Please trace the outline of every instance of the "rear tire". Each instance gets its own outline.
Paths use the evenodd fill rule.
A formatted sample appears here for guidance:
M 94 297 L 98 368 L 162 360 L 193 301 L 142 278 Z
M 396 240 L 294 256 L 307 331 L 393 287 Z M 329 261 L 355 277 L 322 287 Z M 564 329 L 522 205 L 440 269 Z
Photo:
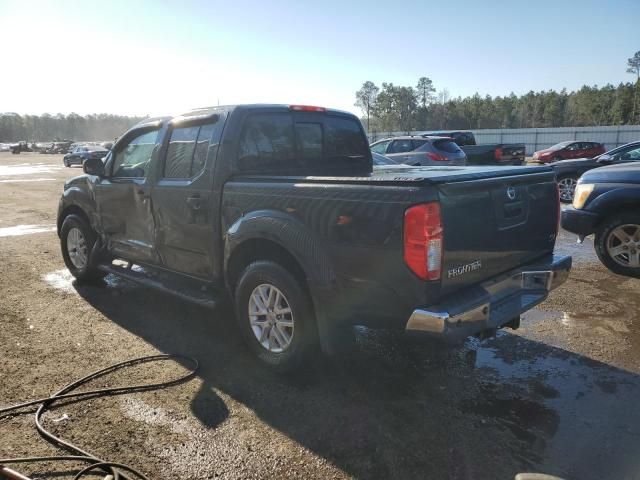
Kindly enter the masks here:
M 85 219 L 78 215 L 73 214 L 67 216 L 63 222 L 60 233 L 60 238 L 62 254 L 65 264 L 72 275 L 80 282 L 92 282 L 100 279 L 104 277 L 105 273 L 99 270 L 91 262 L 91 252 L 95 244 L 97 237 L 96 233 L 91 227 Z
M 252 262 L 241 275 L 235 290 L 235 306 L 237 323 L 246 343 L 255 356 L 267 365 L 281 372 L 285 372 L 297 369 L 307 364 L 308 359 L 317 351 L 317 332 L 313 306 L 308 295 L 297 278 L 279 264 L 266 260 Z
M 596 233 L 594 245 L 598 258 L 611 271 L 618 274 L 631 277 L 640 278 L 640 214 L 629 212 L 625 212 L 608 217 L 601 225 Z
M 560 198 L 560 202 L 568 204 L 573 202 L 574 195 L 577 184 L 577 177 L 573 175 L 565 175 L 558 178 L 558 185 Z

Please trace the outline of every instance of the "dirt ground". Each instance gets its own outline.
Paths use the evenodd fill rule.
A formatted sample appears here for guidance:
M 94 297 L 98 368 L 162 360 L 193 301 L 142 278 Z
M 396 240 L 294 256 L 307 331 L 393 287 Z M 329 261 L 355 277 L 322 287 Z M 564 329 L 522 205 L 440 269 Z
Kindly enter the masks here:
M 517 472 L 532 471 L 557 475 L 569 479 L 640 479 L 640 282 L 613 275 L 598 264 L 589 241 L 578 247 L 573 236 L 563 232 L 556 250 L 574 255 L 574 269 L 568 282 L 537 309 L 525 314 L 521 330 L 501 332 L 495 340 L 469 340 L 462 349 L 434 357 L 423 342 L 407 342 L 401 335 L 360 330 L 357 349 L 347 362 L 323 361 L 297 377 L 278 377 L 258 365 L 243 347 L 228 309 L 206 310 L 111 277 L 104 286 L 82 287 L 74 284 L 64 269 L 54 225 L 63 180 L 81 173 L 80 168 L 63 168 L 61 156 L 0 153 L 0 406 L 49 395 L 80 376 L 118 361 L 158 352 L 191 354 L 202 364 L 196 379 L 164 390 L 108 397 L 58 406 L 45 416 L 46 427 L 105 459 L 131 464 L 155 479 L 256 478 L 512 479 Z M 38 437 L 31 415 L 0 418 L 0 458 L 60 453 Z M 135 369 L 107 381 L 111 385 L 170 378 L 184 369 L 179 364 L 167 364 Z M 42 464 L 16 468 L 36 478 L 73 478 L 74 464 Z

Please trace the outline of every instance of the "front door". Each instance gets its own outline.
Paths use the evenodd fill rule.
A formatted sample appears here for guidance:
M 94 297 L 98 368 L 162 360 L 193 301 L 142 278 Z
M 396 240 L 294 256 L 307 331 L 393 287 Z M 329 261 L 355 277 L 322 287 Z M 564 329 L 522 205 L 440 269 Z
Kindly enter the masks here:
M 156 223 L 156 242 L 163 266 L 171 270 L 206 279 L 212 279 L 217 243 L 214 238 L 220 235 L 212 194 L 214 163 L 224 121 L 218 116 L 203 123 L 176 124 L 170 127 L 168 144 L 158 169 L 158 178 L 152 192 L 152 201 Z
M 134 132 L 127 136 L 128 141 L 117 144 L 107 163 L 107 175 L 95 186 L 97 210 L 109 250 L 119 257 L 128 260 L 152 264 L 158 264 L 158 259 L 154 239 L 155 224 L 151 204 L 151 184 L 149 177 L 157 155 L 154 155 L 157 146 L 158 130 L 146 130 Z

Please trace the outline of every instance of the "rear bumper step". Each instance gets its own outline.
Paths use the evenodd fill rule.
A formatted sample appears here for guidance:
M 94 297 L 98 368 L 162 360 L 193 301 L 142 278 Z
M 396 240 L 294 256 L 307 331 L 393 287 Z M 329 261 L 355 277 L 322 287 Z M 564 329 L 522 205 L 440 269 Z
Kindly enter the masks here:
M 416 309 L 409 318 L 405 328 L 406 332 L 421 332 L 450 341 L 458 341 L 486 330 L 501 328 L 524 312 L 532 308 L 546 299 L 549 293 L 567 280 L 572 264 L 572 257 L 551 255 L 542 260 L 506 273 L 460 293 L 454 294 L 439 305 Z

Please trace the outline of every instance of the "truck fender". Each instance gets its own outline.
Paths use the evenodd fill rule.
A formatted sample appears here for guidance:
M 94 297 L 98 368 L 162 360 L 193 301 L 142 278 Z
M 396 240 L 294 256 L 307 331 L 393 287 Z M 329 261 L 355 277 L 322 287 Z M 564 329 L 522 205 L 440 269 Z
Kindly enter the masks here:
M 321 342 L 324 348 L 330 333 L 329 318 L 334 315 L 328 315 L 324 305 L 337 303 L 335 297 L 338 293 L 336 275 L 327 254 L 313 234 L 302 222 L 284 212 L 271 210 L 261 210 L 245 214 L 234 222 L 225 232 L 224 257 L 225 278 L 229 279 L 229 262 L 236 248 L 249 240 L 268 240 L 282 247 L 292 255 L 304 272 L 316 314 L 317 324 Z
M 59 234 L 64 218 L 70 213 L 74 213 L 73 210 L 77 211 L 79 209 L 85 214 L 91 226 L 94 230 L 98 231 L 99 223 L 96 211 L 96 205 L 94 199 L 90 196 L 88 192 L 83 189 L 76 187 L 72 187 L 65 190 L 60 201 L 59 212 L 57 222 L 57 228 Z
M 640 188 L 622 187 L 605 192 L 594 199 L 588 206 L 588 210 L 604 216 L 616 211 L 627 208 L 636 207 L 640 204 Z

